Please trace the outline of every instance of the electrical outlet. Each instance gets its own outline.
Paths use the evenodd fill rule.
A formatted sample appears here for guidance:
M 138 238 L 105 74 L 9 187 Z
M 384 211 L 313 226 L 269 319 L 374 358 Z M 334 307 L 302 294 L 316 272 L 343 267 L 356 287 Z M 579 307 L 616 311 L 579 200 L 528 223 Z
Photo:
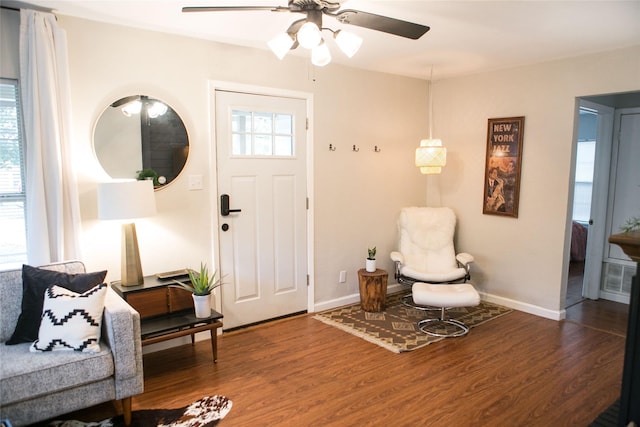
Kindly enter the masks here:
M 346 271 L 340 271 L 339 278 L 339 283 L 345 283 L 346 281 Z

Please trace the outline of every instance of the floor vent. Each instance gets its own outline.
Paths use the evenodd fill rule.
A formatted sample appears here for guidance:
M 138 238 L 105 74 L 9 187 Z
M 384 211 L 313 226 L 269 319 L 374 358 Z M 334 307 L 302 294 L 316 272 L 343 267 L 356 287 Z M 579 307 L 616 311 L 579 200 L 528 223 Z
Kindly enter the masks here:
M 637 268 L 633 265 L 629 265 L 610 262 L 605 262 L 603 272 L 604 272 L 601 285 L 601 290 L 628 296 L 630 294 L 632 279 Z

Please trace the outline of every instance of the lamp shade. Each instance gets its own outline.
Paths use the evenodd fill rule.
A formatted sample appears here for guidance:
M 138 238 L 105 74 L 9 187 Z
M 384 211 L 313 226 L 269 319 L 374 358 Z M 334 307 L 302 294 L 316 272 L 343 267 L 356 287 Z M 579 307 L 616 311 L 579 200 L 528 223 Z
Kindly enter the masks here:
M 437 174 L 441 173 L 441 168 L 446 165 L 446 148 L 442 146 L 442 141 L 438 139 L 425 139 L 420 141 L 420 146 L 416 149 L 415 156 L 415 165 L 420 167 L 421 173 L 426 174 Z
M 331 54 L 326 44 L 323 40 L 320 44 L 312 49 L 312 57 L 311 55 L 312 64 L 316 66 L 325 66 L 331 62 Z
M 134 115 L 139 114 L 142 108 L 142 102 L 139 100 L 135 100 L 123 106 L 121 110 L 124 115 L 128 117 L 130 117 Z
M 288 33 L 281 33 L 268 42 L 268 45 L 276 56 L 280 59 L 283 59 L 286 54 L 288 53 L 295 41 Z
M 124 219 L 132 219 L 155 215 L 156 209 L 153 184 L 153 180 L 114 180 L 108 182 L 98 183 L 98 215 L 99 219 L 107 220 Z
M 163 115 L 167 112 L 168 108 L 166 104 L 165 104 L 161 102 L 157 101 L 152 104 L 148 106 L 147 111 L 150 118 L 155 118 L 159 116 Z
M 339 30 L 334 33 L 334 37 L 337 44 L 342 51 L 346 55 L 350 58 L 358 51 L 362 44 L 363 39 L 355 34 L 341 30 Z
M 311 49 L 319 45 L 322 40 L 322 36 L 319 27 L 313 22 L 305 22 L 300 28 L 297 33 L 297 39 L 299 43 L 302 47 L 307 49 Z

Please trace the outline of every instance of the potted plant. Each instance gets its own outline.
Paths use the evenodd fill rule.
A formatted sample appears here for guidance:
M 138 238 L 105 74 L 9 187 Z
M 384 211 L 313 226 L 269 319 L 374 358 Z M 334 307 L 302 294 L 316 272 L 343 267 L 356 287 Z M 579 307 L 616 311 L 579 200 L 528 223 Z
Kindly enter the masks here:
M 366 271 L 369 272 L 375 272 L 376 270 L 376 264 L 375 260 L 376 252 L 376 247 L 372 247 L 374 248 L 368 248 L 368 255 L 366 261 Z
M 636 216 L 630 218 L 626 220 L 625 224 L 621 227 L 620 228 L 621 232 L 626 233 L 628 233 L 636 230 L 640 230 L 640 216 Z
M 152 169 L 147 168 L 137 171 L 137 180 L 151 180 L 153 181 L 153 185 L 154 187 L 158 187 L 160 183 L 159 181 L 159 177 L 157 173 L 157 172 Z
M 174 279 L 177 284 L 172 286 L 184 289 L 192 293 L 196 317 L 205 318 L 211 316 L 211 294 L 213 290 L 223 284 L 215 269 L 211 275 L 206 264 L 201 263 L 199 273 L 188 268 L 189 283 L 185 283 Z

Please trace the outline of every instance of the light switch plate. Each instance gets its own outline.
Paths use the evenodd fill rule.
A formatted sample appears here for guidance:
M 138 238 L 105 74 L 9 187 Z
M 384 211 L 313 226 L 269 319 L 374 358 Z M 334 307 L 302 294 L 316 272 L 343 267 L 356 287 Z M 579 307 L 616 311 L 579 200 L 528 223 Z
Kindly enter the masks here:
M 191 175 L 189 176 L 188 189 L 191 190 L 202 190 L 203 188 L 203 180 L 202 175 Z

